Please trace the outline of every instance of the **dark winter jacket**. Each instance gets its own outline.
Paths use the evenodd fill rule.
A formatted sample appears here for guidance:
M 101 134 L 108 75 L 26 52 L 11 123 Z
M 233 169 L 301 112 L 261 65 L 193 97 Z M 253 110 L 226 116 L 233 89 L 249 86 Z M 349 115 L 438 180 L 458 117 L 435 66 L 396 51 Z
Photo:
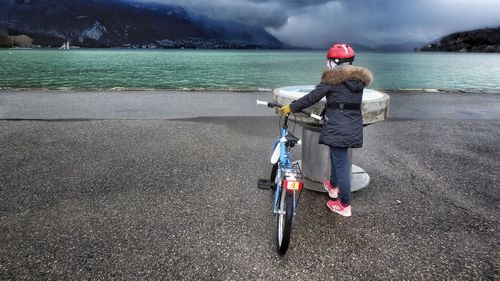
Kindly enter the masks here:
M 362 100 L 363 89 L 373 81 L 372 73 L 366 68 L 349 65 L 347 66 L 341 66 L 324 72 L 321 81 L 313 91 L 301 98 L 291 104 L 291 108 L 292 112 L 298 112 L 316 103 L 326 96 L 327 103 L 350 103 L 361 104 Z M 342 147 L 357 148 L 362 147 L 363 141 L 363 123 L 361 109 L 339 109 L 338 107 L 328 106 L 326 112 L 326 120 L 319 139 L 319 143 L 336 147 Z

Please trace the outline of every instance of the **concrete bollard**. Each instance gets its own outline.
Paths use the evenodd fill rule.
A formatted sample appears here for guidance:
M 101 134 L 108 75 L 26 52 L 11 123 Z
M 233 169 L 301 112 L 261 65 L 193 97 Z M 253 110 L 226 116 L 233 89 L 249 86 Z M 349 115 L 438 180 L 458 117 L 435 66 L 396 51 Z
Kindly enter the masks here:
M 318 144 L 320 134 L 322 125 L 315 120 L 302 114 L 297 114 L 297 122 L 303 126 L 302 135 L 302 143 L 301 166 L 304 177 L 308 180 L 305 185 L 305 188 L 322 192 L 326 191 L 322 187 L 322 182 L 330 177 L 330 165 L 329 150 L 328 146 Z M 388 95 L 382 92 L 370 89 L 364 89 L 362 105 L 363 125 L 368 125 L 383 121 L 387 118 L 390 98 Z M 297 86 L 278 88 L 273 91 L 275 101 L 284 104 L 288 104 L 300 98 L 315 88 L 309 85 L 307 86 Z M 368 186 L 370 181 L 369 175 L 362 168 L 351 164 L 351 190 L 356 191 Z M 325 98 L 307 110 L 315 113 L 320 114 L 327 100 Z M 349 153 L 349 159 L 352 164 L 352 151 L 350 148 Z

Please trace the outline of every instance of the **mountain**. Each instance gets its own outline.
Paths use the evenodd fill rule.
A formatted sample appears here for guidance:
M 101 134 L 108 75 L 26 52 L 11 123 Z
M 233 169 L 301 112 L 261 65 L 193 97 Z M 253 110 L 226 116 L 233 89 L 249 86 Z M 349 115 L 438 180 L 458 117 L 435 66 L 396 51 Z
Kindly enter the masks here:
M 237 23 L 207 19 L 192 13 L 179 6 L 162 4 L 145 4 L 115 0 L 1 0 L 0 5 L 0 26 L 8 30 L 10 35 L 25 34 L 34 39 L 34 44 L 45 46 L 58 46 L 69 40 L 74 45 L 85 47 L 154 47 L 177 48 L 181 47 L 198 48 L 282 48 L 286 46 L 266 31 L 263 27 L 249 26 Z
M 443 37 L 442 39 L 435 43 L 428 44 L 419 50 L 424 51 L 458 52 L 475 52 L 500 53 L 500 27 L 495 28 L 488 28 L 454 33 Z
M 409 51 L 413 51 L 417 47 L 424 44 L 421 42 L 408 42 L 389 44 L 379 44 L 373 41 L 364 39 L 366 40 L 361 40 L 362 44 L 356 42 L 360 41 L 338 41 L 341 42 L 350 42 L 350 44 L 354 49 L 356 51 L 360 51 L 379 52 L 377 51 L 386 52 L 390 52 L 394 51 L 396 52 Z M 332 42 L 328 42 L 321 44 L 321 49 L 327 49 L 331 47 L 331 46 L 336 43 Z
M 332 41 L 321 43 L 319 49 L 322 50 L 327 50 L 332 46 L 337 43 L 342 43 L 344 42 L 349 45 L 356 51 L 375 51 L 375 49 L 366 45 L 357 43 L 355 42 L 341 40 L 339 41 Z
M 378 45 L 374 48 L 378 51 L 394 51 L 398 52 L 407 51 L 413 51 L 420 46 L 421 46 L 426 43 L 412 41 L 408 41 L 408 42 L 389 44 Z

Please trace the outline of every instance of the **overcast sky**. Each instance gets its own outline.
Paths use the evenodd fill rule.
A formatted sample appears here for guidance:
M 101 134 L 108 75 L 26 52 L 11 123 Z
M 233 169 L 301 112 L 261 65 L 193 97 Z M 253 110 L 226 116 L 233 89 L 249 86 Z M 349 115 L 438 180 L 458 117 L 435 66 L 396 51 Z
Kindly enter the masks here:
M 245 23 L 263 26 L 272 34 L 282 41 L 291 45 L 312 47 L 322 45 L 326 42 L 335 41 L 345 41 L 374 44 L 399 43 L 409 41 L 427 42 L 452 32 L 487 27 L 495 27 L 500 26 L 500 0 L 135 0 L 137 1 L 166 3 L 179 5 L 189 10 L 215 19 L 234 20 Z

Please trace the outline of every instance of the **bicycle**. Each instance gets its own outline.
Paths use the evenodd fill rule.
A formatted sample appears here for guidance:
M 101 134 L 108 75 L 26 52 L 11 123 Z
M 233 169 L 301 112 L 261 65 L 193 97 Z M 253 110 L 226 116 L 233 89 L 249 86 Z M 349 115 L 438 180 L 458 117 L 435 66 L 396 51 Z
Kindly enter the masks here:
M 273 214 L 277 216 L 276 233 L 276 244 L 278 254 L 284 255 L 288 248 L 291 236 L 292 225 L 297 212 L 298 201 L 303 187 L 302 174 L 299 162 L 293 163 L 290 156 L 291 150 L 295 145 L 300 143 L 300 140 L 288 131 L 288 125 L 289 115 L 284 116 L 284 122 L 280 129 L 280 136 L 274 141 L 274 151 L 271 158 L 271 162 L 273 165 L 271 172 L 270 180 L 264 180 L 260 179 L 257 186 L 262 189 L 274 189 L 274 203 Z M 278 103 L 257 100 L 257 105 L 265 105 L 271 108 L 283 106 Z M 315 114 L 302 111 L 301 113 L 321 121 L 321 117 Z

